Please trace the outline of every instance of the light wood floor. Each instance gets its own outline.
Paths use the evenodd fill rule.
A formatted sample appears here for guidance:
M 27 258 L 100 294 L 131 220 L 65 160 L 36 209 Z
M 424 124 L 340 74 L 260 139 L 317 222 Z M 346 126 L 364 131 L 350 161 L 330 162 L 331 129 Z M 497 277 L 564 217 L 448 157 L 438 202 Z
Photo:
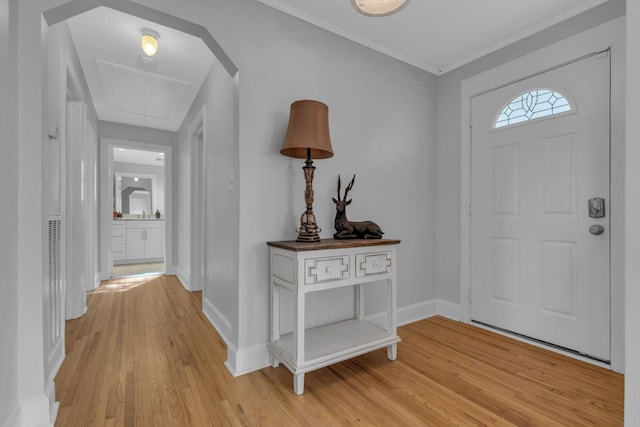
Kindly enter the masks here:
M 187 293 L 174 276 L 116 279 L 102 284 L 88 299 L 88 310 L 83 318 L 66 322 L 67 357 L 56 378 L 56 396 L 60 404 L 56 426 L 350 426 L 474 426 L 478 425 L 557 426 L 621 426 L 623 422 L 623 376 L 480 329 L 437 317 L 399 328 L 398 360 L 388 362 L 385 349 L 306 374 L 304 395 L 296 396 L 292 390 L 292 376 L 284 367 L 268 368 L 236 378 L 232 377 L 223 365 L 226 358 L 226 346 L 201 312 L 201 293 Z

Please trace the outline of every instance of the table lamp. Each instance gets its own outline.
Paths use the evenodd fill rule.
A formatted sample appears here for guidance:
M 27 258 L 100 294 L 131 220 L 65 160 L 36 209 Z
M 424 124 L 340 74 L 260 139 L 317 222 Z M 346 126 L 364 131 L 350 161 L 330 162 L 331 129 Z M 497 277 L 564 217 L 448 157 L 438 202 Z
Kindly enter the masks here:
M 306 183 L 305 192 L 306 211 L 301 216 L 301 224 L 296 241 L 301 242 L 320 242 L 319 229 L 316 222 L 312 207 L 314 196 L 312 184 L 315 169 L 312 159 L 321 159 L 333 157 L 333 152 L 330 140 L 328 120 L 328 106 L 321 102 L 312 100 L 301 100 L 291 103 L 289 123 L 285 139 L 280 153 L 289 157 L 306 159 L 303 169 Z

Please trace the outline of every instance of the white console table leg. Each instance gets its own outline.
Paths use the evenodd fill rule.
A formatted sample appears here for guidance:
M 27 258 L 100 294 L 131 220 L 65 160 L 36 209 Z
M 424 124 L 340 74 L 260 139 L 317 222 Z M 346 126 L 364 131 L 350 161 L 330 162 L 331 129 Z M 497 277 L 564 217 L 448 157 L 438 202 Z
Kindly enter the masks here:
M 303 373 L 298 373 L 300 374 L 295 374 L 293 375 L 294 389 L 294 393 L 297 395 L 301 395 L 304 391 L 304 378 L 305 374 Z
M 272 366 L 273 368 L 277 368 L 280 364 L 280 360 L 274 355 L 272 355 Z
M 396 360 L 397 356 L 397 344 L 393 344 L 387 347 L 387 356 L 389 360 Z

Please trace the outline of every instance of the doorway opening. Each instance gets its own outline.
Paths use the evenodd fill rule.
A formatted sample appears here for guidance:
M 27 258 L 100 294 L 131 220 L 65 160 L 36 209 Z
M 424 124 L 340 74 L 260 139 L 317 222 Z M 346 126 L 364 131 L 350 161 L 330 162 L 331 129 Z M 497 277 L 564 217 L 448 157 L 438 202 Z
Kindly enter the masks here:
M 165 166 L 167 156 L 164 151 L 148 150 L 118 146 L 111 147 L 112 163 L 111 173 L 113 209 L 113 219 L 111 227 L 111 278 L 147 274 L 161 274 L 165 272 L 166 212 L 165 184 L 167 177 Z

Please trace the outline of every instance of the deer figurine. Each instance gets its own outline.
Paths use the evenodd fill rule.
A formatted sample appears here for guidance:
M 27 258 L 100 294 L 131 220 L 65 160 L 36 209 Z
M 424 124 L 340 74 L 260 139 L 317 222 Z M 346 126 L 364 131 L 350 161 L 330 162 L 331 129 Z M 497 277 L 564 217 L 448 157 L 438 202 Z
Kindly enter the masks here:
M 336 205 L 336 213 L 334 225 L 336 230 L 334 237 L 336 239 L 355 239 L 359 238 L 370 239 L 380 239 L 384 233 L 378 225 L 371 221 L 367 221 L 353 222 L 348 220 L 346 216 L 346 206 L 350 204 L 352 200 L 347 200 L 347 195 L 352 188 L 355 180 L 355 174 L 345 190 L 344 196 L 342 200 L 340 198 L 340 188 L 341 186 L 340 175 L 338 181 L 338 200 L 331 198 Z

